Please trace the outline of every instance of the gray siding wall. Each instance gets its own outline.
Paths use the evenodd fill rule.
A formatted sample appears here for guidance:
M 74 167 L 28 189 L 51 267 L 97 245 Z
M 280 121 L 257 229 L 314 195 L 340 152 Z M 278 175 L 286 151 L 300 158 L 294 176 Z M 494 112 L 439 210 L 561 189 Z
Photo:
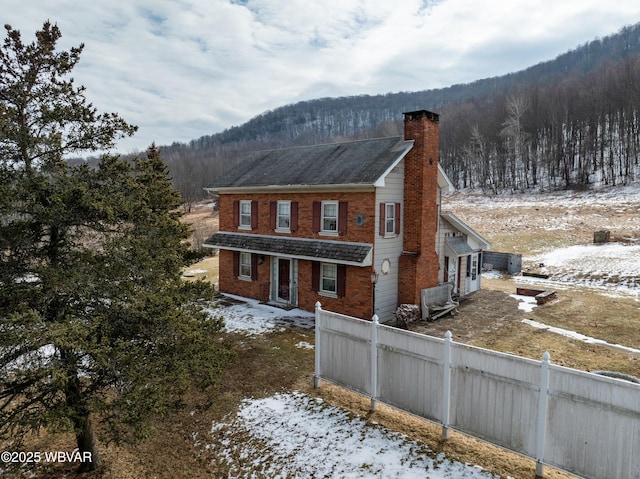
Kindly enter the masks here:
M 375 311 L 381 322 L 395 320 L 395 314 L 398 304 L 398 292 L 399 260 L 403 246 L 403 223 L 401 223 L 401 234 L 391 237 L 383 237 L 378 234 L 380 227 L 380 219 L 379 204 L 388 202 L 401 204 L 401 221 L 403 221 L 404 209 L 403 199 L 404 195 L 404 159 L 385 177 L 385 186 L 376 189 L 376 222 L 375 227 L 376 237 L 374 247 L 375 255 L 373 260 L 375 269 L 379 274 L 375 290 Z M 382 262 L 385 258 L 390 260 L 391 267 L 387 275 L 381 272 Z

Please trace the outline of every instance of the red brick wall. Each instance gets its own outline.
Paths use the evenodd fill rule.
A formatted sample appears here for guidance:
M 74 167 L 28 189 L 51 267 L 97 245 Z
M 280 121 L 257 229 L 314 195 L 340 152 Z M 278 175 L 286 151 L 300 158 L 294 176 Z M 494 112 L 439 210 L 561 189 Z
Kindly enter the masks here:
M 404 252 L 400 260 L 400 266 L 403 273 L 399 283 L 399 303 L 420 304 L 420 289 L 438 285 L 439 260 L 435 249 L 438 223 L 438 208 L 437 204 L 438 186 L 439 124 L 438 115 L 427 112 L 416 112 L 404 115 L 405 140 L 414 140 L 414 147 L 405 158 L 404 248 Z
M 287 237 L 308 238 L 330 240 L 341 240 L 355 242 L 373 243 L 375 236 L 375 192 L 367 192 L 319 193 L 221 194 L 219 199 L 220 211 L 220 231 L 236 232 L 269 235 L 281 235 Z M 314 201 L 348 201 L 347 234 L 334 237 L 315 233 L 312 229 L 312 209 Z M 289 234 L 276 232 L 270 228 L 270 205 L 271 201 L 298 201 L 298 230 Z M 234 225 L 232 214 L 233 204 L 237 200 L 251 200 L 258 201 L 258 228 L 252 231 L 240 230 Z M 364 226 L 356 226 L 356 217 L 359 213 L 364 215 Z
M 374 242 L 377 231 L 375 227 L 375 217 L 376 211 L 375 192 L 365 192 L 317 193 L 269 193 L 247 194 L 221 194 L 219 199 L 220 211 L 220 231 L 302 238 L 370 243 Z M 371 275 L 373 267 L 346 266 L 346 296 L 342 298 L 334 298 L 318 294 L 312 290 L 311 282 L 312 274 L 312 261 L 298 260 L 298 307 L 310 311 L 314 311 L 315 303 L 319 301 L 325 309 L 370 320 L 373 313 Z M 233 276 L 233 252 L 220 250 L 220 276 L 219 283 L 221 291 L 264 301 L 269 299 L 270 275 L 270 263 L 268 255 L 258 271 L 258 281 L 242 281 Z M 337 236 L 328 236 L 313 232 L 312 217 L 313 201 L 347 201 L 347 229 L 345 234 Z M 298 201 L 298 230 L 289 234 L 275 232 L 270 226 L 270 205 L 271 201 Z M 233 204 L 234 200 L 251 200 L 258 201 L 258 227 L 252 231 L 238 229 L 233 223 Z M 356 216 L 360 214 L 364 215 L 364 225 L 356 226 Z
M 371 269 L 366 267 L 346 266 L 346 296 L 342 298 L 335 298 L 312 291 L 311 284 L 311 277 L 312 261 L 298 261 L 299 283 L 298 303 L 300 308 L 310 311 L 314 311 L 316 302 L 320 302 L 323 309 L 364 319 L 371 319 L 373 314 L 372 299 Z

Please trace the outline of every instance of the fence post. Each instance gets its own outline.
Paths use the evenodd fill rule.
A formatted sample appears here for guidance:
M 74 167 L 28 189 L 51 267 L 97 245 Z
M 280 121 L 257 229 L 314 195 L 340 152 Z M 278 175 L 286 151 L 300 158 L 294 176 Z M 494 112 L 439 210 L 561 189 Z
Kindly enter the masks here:
M 320 318 L 322 309 L 320 302 L 316 302 L 315 307 L 315 369 L 313 379 L 313 384 L 314 388 L 319 388 L 321 383 L 320 358 L 321 351 L 320 344 L 321 341 L 320 336 Z
M 371 366 L 370 389 L 370 393 L 371 401 L 370 410 L 375 412 L 377 404 L 377 332 L 379 321 L 378 315 L 374 314 L 372 318 L 371 341 Z
M 442 410 L 442 439 L 446 441 L 449 437 L 450 404 L 451 374 L 451 351 L 452 333 L 448 330 L 445 334 L 443 366 L 443 387 Z
M 544 452 L 546 432 L 546 424 L 548 401 L 549 372 L 550 368 L 550 354 L 545 352 L 542 358 L 540 376 L 540 383 L 538 417 L 536 433 L 537 434 L 536 457 L 536 477 L 540 478 L 544 477 Z

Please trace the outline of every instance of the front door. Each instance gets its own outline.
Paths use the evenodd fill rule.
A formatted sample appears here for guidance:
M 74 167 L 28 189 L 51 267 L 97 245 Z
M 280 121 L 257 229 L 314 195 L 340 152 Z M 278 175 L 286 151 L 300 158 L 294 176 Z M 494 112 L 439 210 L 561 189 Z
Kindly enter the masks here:
M 277 290 L 278 300 L 281 301 L 290 302 L 291 298 L 290 283 L 291 285 L 291 260 L 287 259 L 279 258 L 278 261 L 278 269 Z

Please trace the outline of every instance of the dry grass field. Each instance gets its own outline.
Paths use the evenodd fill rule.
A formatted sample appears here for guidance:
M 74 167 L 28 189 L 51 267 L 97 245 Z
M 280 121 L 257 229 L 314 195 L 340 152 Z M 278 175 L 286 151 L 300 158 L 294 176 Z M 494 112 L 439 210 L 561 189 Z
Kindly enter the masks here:
M 211 435 L 211 424 L 236 411 L 243 398 L 268 396 L 280 391 L 296 390 L 322 399 L 351 413 L 426 443 L 433 451 L 446 453 L 451 459 L 478 465 L 504 478 L 533 479 L 535 472 L 533 461 L 458 434 L 444 444 L 440 439 L 440 427 L 384 406 L 370 414 L 368 399 L 334 386 L 326 385 L 317 390 L 312 389 L 313 350 L 294 347 L 301 341 L 313 343 L 313 331 L 290 327 L 251 337 L 230 333 L 239 357 L 217 386 L 205 391 L 191 391 L 182 409 L 168 416 L 155 418 L 156 436 L 138 445 L 101 444 L 104 467 L 100 472 L 78 476 L 72 464 L 41 464 L 24 467 L 19 471 L 0 473 L 0 477 L 73 478 L 210 478 L 227 477 L 228 467 L 219 460 L 220 451 L 202 446 L 201 440 Z M 640 377 L 640 356 L 601 345 L 586 343 L 521 323 L 524 318 L 582 333 L 612 343 L 640 349 L 640 299 L 637 290 L 619 294 L 569 283 L 558 285 L 558 300 L 526 312 L 518 308 L 518 300 L 512 297 L 523 278 L 483 278 L 483 289 L 462 304 L 459 315 L 428 323 L 410 323 L 410 329 L 440 336 L 447 330 L 453 331 L 454 340 L 538 359 L 548 350 L 554 363 L 585 370 L 612 370 Z M 608 201 L 563 195 L 524 199 L 494 198 L 490 201 L 480 196 L 456 195 L 447 199 L 445 206 L 490 241 L 496 251 L 522 253 L 526 260 L 550 249 L 591 242 L 593 230 L 610 229 L 613 237 L 629 242 L 640 241 L 640 207 L 633 197 Z M 71 435 L 54 436 L 44 433 L 26 440 L 25 450 L 72 450 L 75 446 Z M 184 219 L 193 224 L 200 239 L 215 230 L 218 218 L 208 207 L 198 207 Z M 218 281 L 217 257 L 213 256 L 186 269 L 187 280 Z M 556 479 L 572 477 L 547 467 L 546 477 Z

